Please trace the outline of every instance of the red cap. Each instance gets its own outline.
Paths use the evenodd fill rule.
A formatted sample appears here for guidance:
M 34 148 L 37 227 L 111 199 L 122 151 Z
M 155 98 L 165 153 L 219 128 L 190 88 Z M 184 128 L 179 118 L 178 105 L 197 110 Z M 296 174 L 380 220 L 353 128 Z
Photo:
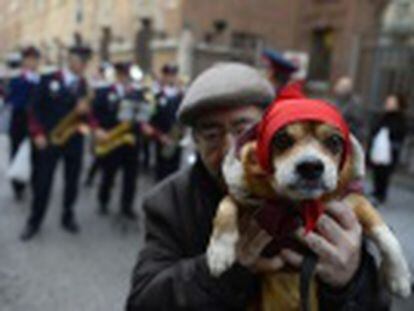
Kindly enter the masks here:
M 276 99 L 266 112 L 262 120 L 257 128 L 257 156 L 260 164 L 263 169 L 271 174 L 272 168 L 270 161 L 271 142 L 277 132 L 289 124 L 301 121 L 315 121 L 325 123 L 337 128 L 341 132 L 344 139 L 344 152 L 341 164 L 342 167 L 349 152 L 351 147 L 350 140 L 350 132 L 347 124 L 339 111 L 332 105 L 322 100 L 303 98 L 282 100 L 284 99 Z

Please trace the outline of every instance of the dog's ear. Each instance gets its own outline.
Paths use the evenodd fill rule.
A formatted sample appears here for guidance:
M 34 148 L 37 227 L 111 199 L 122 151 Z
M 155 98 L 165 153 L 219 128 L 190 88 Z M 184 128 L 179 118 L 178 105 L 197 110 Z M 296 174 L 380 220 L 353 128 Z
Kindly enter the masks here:
M 360 179 L 364 177 L 365 177 L 366 172 L 365 159 L 365 153 L 363 148 L 361 144 L 354 135 L 351 134 L 350 141 L 351 139 L 351 157 L 352 161 L 351 163 L 352 179 Z

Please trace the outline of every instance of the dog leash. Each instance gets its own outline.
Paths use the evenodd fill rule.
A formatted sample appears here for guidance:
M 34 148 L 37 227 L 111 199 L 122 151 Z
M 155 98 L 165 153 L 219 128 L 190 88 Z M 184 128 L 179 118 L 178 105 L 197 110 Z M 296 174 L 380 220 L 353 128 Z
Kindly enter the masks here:
M 300 276 L 300 297 L 301 311 L 311 311 L 310 306 L 310 290 L 311 280 L 315 271 L 316 266 L 318 259 L 315 253 L 309 251 L 305 256 L 303 263 L 301 267 Z

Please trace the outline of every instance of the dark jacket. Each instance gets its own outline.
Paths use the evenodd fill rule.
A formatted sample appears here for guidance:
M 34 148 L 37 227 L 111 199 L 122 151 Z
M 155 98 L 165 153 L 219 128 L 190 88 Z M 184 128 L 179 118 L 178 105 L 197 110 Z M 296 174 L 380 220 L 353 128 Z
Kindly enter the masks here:
M 176 115 L 182 99 L 183 98 L 183 94 L 182 90 L 178 87 L 172 86 L 168 88 L 164 87 L 159 90 L 155 92 L 156 106 L 156 111 L 153 117 L 151 123 L 159 130 L 164 133 L 168 133 L 177 123 L 177 119 Z M 171 92 L 165 91 L 169 89 L 172 90 Z
M 133 274 L 131 291 L 127 300 L 126 311 L 158 310 L 245 310 L 247 304 L 258 291 L 258 279 L 245 268 L 236 264 L 219 278 L 215 278 L 210 275 L 206 263 L 205 253 L 212 228 L 212 221 L 218 205 L 224 194 L 220 191 L 199 160 L 194 166 L 178 173 L 156 187 L 144 202 L 146 225 L 145 241 Z M 339 292 L 322 285 L 320 293 L 321 310 L 343 310 L 379 310 L 374 306 L 377 290 L 376 268 L 371 257 L 364 251 L 361 266 L 354 279 L 347 288 Z
M 32 101 L 30 105 L 29 118 L 29 125 L 32 134 L 37 134 L 37 132 L 41 132 L 44 134 L 48 134 L 57 126 L 59 122 L 73 110 L 77 104 L 79 99 L 87 96 L 87 81 L 81 77 L 76 84 L 70 85 L 66 85 L 61 70 L 53 73 L 42 76 L 39 84 L 34 93 Z
M 7 104 L 11 105 L 13 110 L 24 111 L 27 109 L 30 99 L 36 86 L 39 82 L 31 81 L 26 78 L 24 74 L 20 74 L 20 75 L 11 79 L 8 86 L 5 100 Z
M 94 117 L 95 117 L 102 128 L 109 130 L 118 125 L 121 121 L 119 117 L 119 114 L 123 100 L 127 100 L 133 104 L 134 106 L 127 108 L 131 110 L 128 116 L 131 120 L 135 121 L 135 117 L 141 105 L 145 105 L 142 90 L 131 84 L 122 94 L 118 91 L 115 84 L 95 89 L 94 99 L 92 104 Z
M 368 150 L 371 150 L 372 145 L 374 139 L 379 132 L 383 128 L 388 128 L 390 132 L 390 137 L 392 149 L 392 161 L 391 166 L 395 167 L 398 163 L 403 144 L 408 131 L 407 124 L 406 120 L 402 112 L 388 112 L 381 115 L 379 119 L 372 128 L 369 140 L 369 144 Z

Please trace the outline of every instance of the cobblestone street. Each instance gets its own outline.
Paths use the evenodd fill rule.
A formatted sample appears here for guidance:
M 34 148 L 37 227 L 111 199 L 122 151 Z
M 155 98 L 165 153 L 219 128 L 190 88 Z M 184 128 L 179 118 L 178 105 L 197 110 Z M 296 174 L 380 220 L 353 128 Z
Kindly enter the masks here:
M 82 189 L 78 206 L 78 217 L 82 230 L 80 236 L 71 236 L 62 231 L 59 224 L 60 212 L 61 175 L 57 174 L 53 198 L 43 229 L 39 237 L 26 244 L 20 242 L 18 238 L 28 212 L 28 198 L 21 204 L 14 203 L 8 183 L 4 176 L 6 165 L 5 139 L 0 136 L 0 147 L 3 151 L 0 158 L 0 311 L 122 311 L 129 285 L 129 280 L 140 244 L 140 234 L 143 226 L 139 224 L 128 226 L 127 230 L 115 219 L 117 200 L 113 200 L 111 217 L 105 218 L 99 217 L 96 213 L 95 189 Z M 405 187 L 393 187 L 389 206 L 383 209 L 383 213 L 403 243 L 412 267 L 414 265 L 414 244 L 412 240 L 414 233 L 414 192 Z M 393 311 L 414 310 L 414 299 L 405 301 L 397 301 Z M 148 178 L 141 177 L 139 181 L 139 198 L 149 188 L 150 182 Z M 140 205 L 138 199 L 136 208 Z

